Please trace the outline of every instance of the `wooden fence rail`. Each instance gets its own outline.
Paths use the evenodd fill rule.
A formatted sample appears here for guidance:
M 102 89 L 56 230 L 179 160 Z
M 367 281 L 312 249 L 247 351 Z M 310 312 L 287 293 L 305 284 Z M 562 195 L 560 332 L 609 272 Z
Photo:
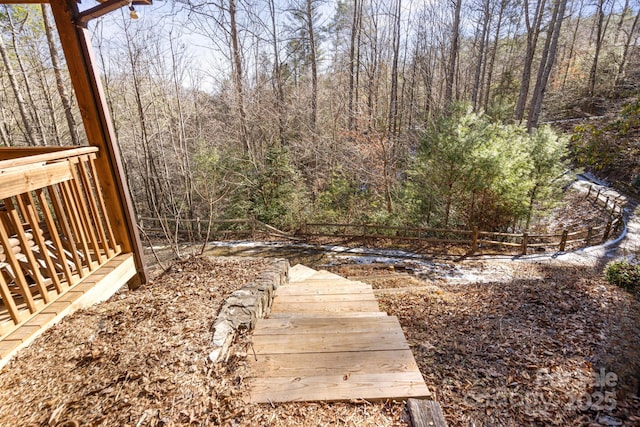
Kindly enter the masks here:
M 563 251 L 604 242 L 623 225 L 622 215 L 625 207 L 620 199 L 604 195 L 601 190 L 590 186 L 586 198 L 599 205 L 607 214 L 609 219 L 606 223 L 593 227 L 586 227 L 571 230 L 565 229 L 546 234 L 510 233 L 491 231 L 445 228 L 419 227 L 403 227 L 362 223 L 303 223 L 294 236 L 288 234 L 252 218 L 219 220 L 160 218 L 139 217 L 138 222 L 147 233 L 163 233 L 170 236 L 182 235 L 197 240 L 205 238 L 224 239 L 254 238 L 265 235 L 296 240 L 312 240 L 322 238 L 361 240 L 380 240 L 400 242 L 424 248 L 439 245 L 450 245 L 467 247 L 470 254 L 494 251 L 515 251 L 524 255 L 532 251 Z
M 260 236 L 271 236 L 293 240 L 300 240 L 300 239 L 287 233 L 253 218 L 228 219 L 220 220 L 211 220 L 198 218 L 194 219 L 138 217 L 138 225 L 147 233 L 158 233 L 174 237 L 178 236 L 192 240 L 200 240 L 208 237 L 214 239 L 235 239 L 245 237 L 249 237 L 254 239 Z
M 411 243 L 426 244 L 449 244 L 468 247 L 469 253 L 481 253 L 493 250 L 514 252 L 514 250 L 524 255 L 532 251 L 564 251 L 570 248 L 575 249 L 605 242 L 623 226 L 624 205 L 621 199 L 603 195 L 601 190 L 590 186 L 586 198 L 598 204 L 608 215 L 608 221 L 598 226 L 571 230 L 565 229 L 546 234 L 513 233 L 473 230 L 450 229 L 423 227 L 399 227 L 370 224 L 310 223 L 303 224 L 300 235 L 310 239 L 328 237 L 350 239 L 381 239 Z

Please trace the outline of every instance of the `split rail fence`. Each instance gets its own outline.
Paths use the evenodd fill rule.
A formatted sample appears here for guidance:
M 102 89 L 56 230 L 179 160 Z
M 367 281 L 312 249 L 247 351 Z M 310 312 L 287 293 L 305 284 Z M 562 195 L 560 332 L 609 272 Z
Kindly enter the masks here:
M 184 239 L 195 241 L 200 241 L 205 238 L 221 240 L 242 239 L 254 239 L 264 236 L 296 240 L 300 239 L 287 233 L 253 218 L 239 219 L 211 220 L 197 218 L 189 219 L 138 217 L 138 225 L 146 234 L 159 235 L 177 240 Z
M 160 233 L 166 237 L 185 238 L 195 241 L 200 241 L 205 238 L 221 240 L 238 239 L 255 239 L 259 237 L 271 237 L 310 241 L 321 239 L 354 240 L 404 243 L 424 250 L 443 248 L 447 246 L 467 247 L 469 253 L 515 252 L 521 254 L 525 254 L 535 251 L 563 251 L 576 249 L 604 242 L 617 233 L 623 225 L 623 215 L 624 207 L 620 200 L 603 194 L 601 189 L 590 186 L 586 198 L 600 205 L 607 213 L 608 221 L 598 226 L 575 229 L 564 229 L 548 234 L 511 233 L 483 231 L 476 228 L 469 230 L 421 227 L 400 227 L 372 224 L 306 223 L 293 236 L 252 218 L 242 219 L 215 220 L 211 221 L 198 219 L 153 218 L 143 217 L 138 218 L 139 225 L 146 233 L 155 234 Z
M 359 240 L 386 240 L 406 242 L 422 249 L 439 246 L 467 247 L 470 254 L 501 252 L 514 252 L 524 255 L 533 251 L 564 251 L 588 246 L 605 242 L 619 231 L 624 224 L 623 219 L 624 206 L 619 199 L 603 195 L 601 189 L 590 186 L 586 198 L 598 203 L 608 215 L 608 221 L 598 226 L 575 229 L 564 229 L 548 234 L 510 233 L 487 231 L 482 231 L 477 228 L 466 230 L 443 228 L 415 227 L 399 227 L 370 224 L 354 224 L 314 223 L 304 224 L 300 235 L 307 239 L 320 238 L 335 238 Z

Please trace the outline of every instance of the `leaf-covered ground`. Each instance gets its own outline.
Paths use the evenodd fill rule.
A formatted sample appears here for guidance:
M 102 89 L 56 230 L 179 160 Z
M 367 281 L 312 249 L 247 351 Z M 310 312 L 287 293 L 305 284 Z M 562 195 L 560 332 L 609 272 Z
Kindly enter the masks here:
M 451 284 L 441 281 L 419 281 L 414 277 L 372 266 L 341 267 L 341 274 L 363 277 L 370 274 L 383 310 L 398 316 L 426 381 L 440 403 L 450 426 L 601 425 L 640 425 L 640 402 L 636 397 L 640 367 L 640 307 L 637 299 L 601 280 L 599 272 L 590 268 L 542 264 L 512 263 L 500 270 L 512 272 L 490 283 Z M 207 360 L 213 320 L 225 296 L 252 279 L 268 262 L 260 259 L 218 258 L 193 259 L 177 264 L 153 282 L 133 292 L 123 291 L 104 303 L 68 317 L 19 354 L 0 374 L 0 425 L 204 426 L 208 425 L 253 426 L 342 425 L 401 426 L 409 423 L 403 402 L 304 403 L 271 405 L 247 405 L 247 357 L 252 357 L 247 335 L 238 338 L 226 363 L 214 365 Z M 596 385 L 593 376 L 604 368 L 603 384 Z
M 511 426 L 534 425 L 640 425 L 640 402 L 637 397 L 640 377 L 640 305 L 636 298 L 600 279 L 597 271 L 590 268 L 541 264 L 522 267 L 512 280 L 492 283 L 457 285 L 440 284 L 432 289 L 380 296 L 382 308 L 399 317 L 427 384 L 433 388 L 451 426 L 484 425 Z M 603 379 L 596 384 L 596 374 Z

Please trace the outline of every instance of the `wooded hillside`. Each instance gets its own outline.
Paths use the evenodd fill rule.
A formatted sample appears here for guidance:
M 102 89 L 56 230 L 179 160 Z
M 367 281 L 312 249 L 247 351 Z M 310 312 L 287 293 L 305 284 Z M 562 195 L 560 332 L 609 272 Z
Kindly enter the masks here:
M 614 111 L 623 111 L 623 100 L 637 95 L 640 79 L 639 12 L 638 0 L 457 0 L 451 3 L 365 0 L 326 2 L 308 0 L 241 2 L 234 0 L 211 2 L 175 0 L 139 10 L 142 19 L 132 21 L 126 8 L 91 24 L 95 47 L 138 215 L 187 219 L 253 216 L 279 227 L 294 228 L 306 217 L 382 223 L 478 224 L 473 206 L 487 206 L 498 223 L 482 224 L 497 229 L 517 224 L 523 228 L 561 185 L 567 140 L 546 128 L 534 131 L 543 122 L 602 114 L 618 98 Z M 0 145 L 71 145 L 84 140 L 64 63 L 46 6 L 1 6 L 0 21 Z M 589 144 L 583 134 L 571 150 L 579 163 L 596 169 L 610 153 L 607 144 Z M 631 186 L 640 172 L 632 160 L 624 177 Z M 633 140 L 617 153 L 629 160 L 639 145 Z

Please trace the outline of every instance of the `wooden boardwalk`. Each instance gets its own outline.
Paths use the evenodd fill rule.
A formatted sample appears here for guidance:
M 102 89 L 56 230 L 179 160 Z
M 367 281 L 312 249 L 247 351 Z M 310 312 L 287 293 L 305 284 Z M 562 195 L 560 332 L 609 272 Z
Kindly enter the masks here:
M 397 318 L 379 311 L 378 304 L 370 285 L 346 279 L 324 271 L 317 271 L 301 266 L 291 268 L 290 282 L 277 290 L 270 318 L 258 320 L 253 336 L 254 357 L 249 357 L 255 375 L 251 380 L 251 401 L 256 403 L 302 401 L 322 401 L 400 399 L 412 397 L 426 397 L 430 395 L 407 343 Z

